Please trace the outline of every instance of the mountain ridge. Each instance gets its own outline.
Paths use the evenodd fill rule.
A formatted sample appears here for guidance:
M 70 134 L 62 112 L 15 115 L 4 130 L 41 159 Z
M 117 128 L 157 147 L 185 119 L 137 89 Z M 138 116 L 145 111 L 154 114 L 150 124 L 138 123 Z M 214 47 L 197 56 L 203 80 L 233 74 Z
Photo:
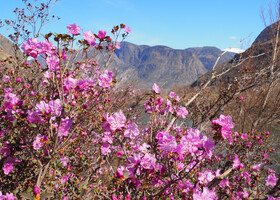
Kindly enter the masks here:
M 174 86 L 181 86 L 190 84 L 213 67 L 216 60 L 223 52 L 223 51 L 215 47 L 201 47 L 187 48 L 182 50 L 180 49 L 173 49 L 169 47 L 161 45 L 152 46 L 144 45 L 136 45 L 129 42 L 121 42 L 121 48 L 115 51 L 115 55 L 113 58 L 113 63 L 117 65 L 120 72 L 118 78 L 122 81 L 128 82 L 129 80 L 133 80 L 137 81 L 137 88 L 151 88 L 154 82 L 158 83 L 162 87 L 168 89 Z M 236 54 L 232 53 L 226 53 L 221 59 L 219 64 L 232 58 Z

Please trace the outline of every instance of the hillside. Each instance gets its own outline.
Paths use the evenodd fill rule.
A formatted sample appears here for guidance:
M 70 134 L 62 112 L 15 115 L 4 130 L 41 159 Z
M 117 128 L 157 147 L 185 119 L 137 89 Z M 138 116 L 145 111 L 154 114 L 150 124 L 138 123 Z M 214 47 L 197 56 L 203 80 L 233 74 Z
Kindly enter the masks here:
M 191 83 L 211 69 L 218 56 L 223 52 L 219 49 L 214 47 L 204 47 L 190 48 L 183 50 L 174 49 L 164 46 L 155 46 L 137 45 L 127 42 L 123 42 L 120 49 L 115 51 L 115 55 L 112 62 L 111 66 L 118 68 L 119 72 L 118 76 L 119 80 L 125 82 L 133 80 L 137 88 L 151 88 L 154 82 L 158 83 L 160 87 L 168 89 L 174 86 L 183 86 Z M 221 59 L 220 63 L 224 62 L 230 59 L 234 56 L 234 53 L 226 53 Z
M 240 79 L 246 73 L 253 73 L 251 74 L 257 73 L 267 67 L 271 64 L 272 56 L 275 42 L 274 39 L 276 36 L 276 22 L 263 30 L 258 36 L 253 43 L 250 48 L 248 48 L 244 53 L 236 54 L 233 58 L 226 62 L 220 65 L 216 68 L 217 73 L 227 70 L 233 66 L 238 65 L 238 66 L 222 76 L 220 78 L 213 81 L 211 85 L 216 85 L 217 81 L 223 84 L 230 83 L 234 79 Z M 194 82 L 190 86 L 195 87 L 205 83 L 211 76 L 212 72 L 213 71 L 209 71 Z M 278 65 L 275 69 L 280 67 Z
M 12 55 L 13 57 L 17 56 L 18 57 L 21 59 L 23 58 L 22 52 L 19 50 L 18 50 L 15 52 L 13 45 L 13 43 L 8 39 L 2 35 L 0 33 L 0 60 L 5 60 L 7 58 Z

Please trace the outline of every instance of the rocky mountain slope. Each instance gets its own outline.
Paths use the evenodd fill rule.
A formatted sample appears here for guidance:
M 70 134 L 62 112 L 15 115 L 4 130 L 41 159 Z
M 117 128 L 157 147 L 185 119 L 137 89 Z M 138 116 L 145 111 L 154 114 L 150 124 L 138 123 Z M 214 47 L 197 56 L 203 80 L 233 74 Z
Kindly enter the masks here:
M 258 73 L 271 65 L 277 31 L 277 23 L 274 23 L 263 30 L 258 36 L 253 43 L 250 48 L 249 48 L 244 52 L 236 55 L 230 60 L 217 67 L 217 72 L 225 71 L 233 66 L 238 64 L 238 66 L 229 72 L 225 74 L 211 84 L 215 84 L 218 81 L 226 84 L 232 82 L 233 79 L 241 79 L 244 73 L 250 73 L 254 76 L 254 73 Z M 212 71 L 210 71 L 205 74 L 196 80 L 191 86 L 194 87 L 203 84 L 211 77 Z M 280 61 L 279 60 L 279 49 L 278 54 L 276 62 Z M 280 67 L 276 65 L 275 70 L 276 70 Z
M 164 46 L 155 46 L 137 45 L 127 42 L 123 42 L 120 49 L 115 51 L 115 55 L 113 57 L 111 66 L 117 67 L 119 71 L 118 76 L 119 81 L 125 82 L 134 81 L 137 88 L 150 88 L 156 82 L 160 87 L 168 89 L 175 85 L 178 86 L 188 85 L 212 68 L 217 58 L 222 52 L 220 49 L 213 47 L 204 47 L 190 48 L 183 50 L 174 49 Z M 220 63 L 224 62 L 230 59 L 234 56 L 234 53 L 226 53 L 221 59 Z
M 0 62 L 2 59 L 2 61 L 6 59 L 12 55 L 14 57 L 16 56 L 20 58 L 21 60 L 23 57 L 23 55 L 22 53 L 18 48 L 16 52 L 13 46 L 13 43 L 8 39 L 4 36 L 0 34 Z

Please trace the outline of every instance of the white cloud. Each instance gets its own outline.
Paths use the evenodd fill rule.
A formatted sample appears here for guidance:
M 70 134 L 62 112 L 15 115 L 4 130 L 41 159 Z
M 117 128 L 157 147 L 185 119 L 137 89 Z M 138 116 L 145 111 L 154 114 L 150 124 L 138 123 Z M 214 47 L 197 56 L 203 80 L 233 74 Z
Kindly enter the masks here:
M 234 40 L 238 38 L 235 36 L 230 36 L 229 39 Z

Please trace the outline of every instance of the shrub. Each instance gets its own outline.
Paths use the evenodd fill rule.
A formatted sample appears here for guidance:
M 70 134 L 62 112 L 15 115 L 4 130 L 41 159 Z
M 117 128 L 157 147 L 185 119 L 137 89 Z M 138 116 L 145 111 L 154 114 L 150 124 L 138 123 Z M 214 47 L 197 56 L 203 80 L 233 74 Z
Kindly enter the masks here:
M 207 129 L 201 130 L 185 125 L 188 113 L 187 108 L 181 105 L 180 98 L 173 92 L 164 100 L 160 95 L 160 88 L 155 84 L 144 106 L 149 119 L 146 124 L 141 124 L 138 120 L 136 112 L 129 105 L 137 93 L 130 88 L 123 89 L 116 87 L 115 73 L 107 69 L 107 64 L 115 49 L 119 48 L 118 37 L 125 38 L 131 29 L 122 23 L 111 30 L 112 38 L 103 30 L 94 35 L 90 30 L 80 35 L 81 28 L 75 24 L 69 24 L 67 34 L 46 34 L 43 38 L 29 38 L 21 47 L 25 54 L 32 57 L 32 61 L 13 65 L 2 73 L 0 89 L 1 106 L 0 129 L 0 169 L 0 198 L 7 199 L 23 198 L 28 199 L 156 199 L 231 199 L 267 198 L 279 184 L 276 172 L 266 166 L 271 162 L 268 157 L 270 150 L 267 140 L 269 133 L 260 133 L 256 132 L 240 133 L 233 131 L 234 125 L 230 116 L 220 115 Z M 110 56 L 101 66 L 95 61 L 95 57 L 101 53 Z M 2 63 L 3 70 L 7 63 Z M 39 62 L 39 57 L 45 62 Z

